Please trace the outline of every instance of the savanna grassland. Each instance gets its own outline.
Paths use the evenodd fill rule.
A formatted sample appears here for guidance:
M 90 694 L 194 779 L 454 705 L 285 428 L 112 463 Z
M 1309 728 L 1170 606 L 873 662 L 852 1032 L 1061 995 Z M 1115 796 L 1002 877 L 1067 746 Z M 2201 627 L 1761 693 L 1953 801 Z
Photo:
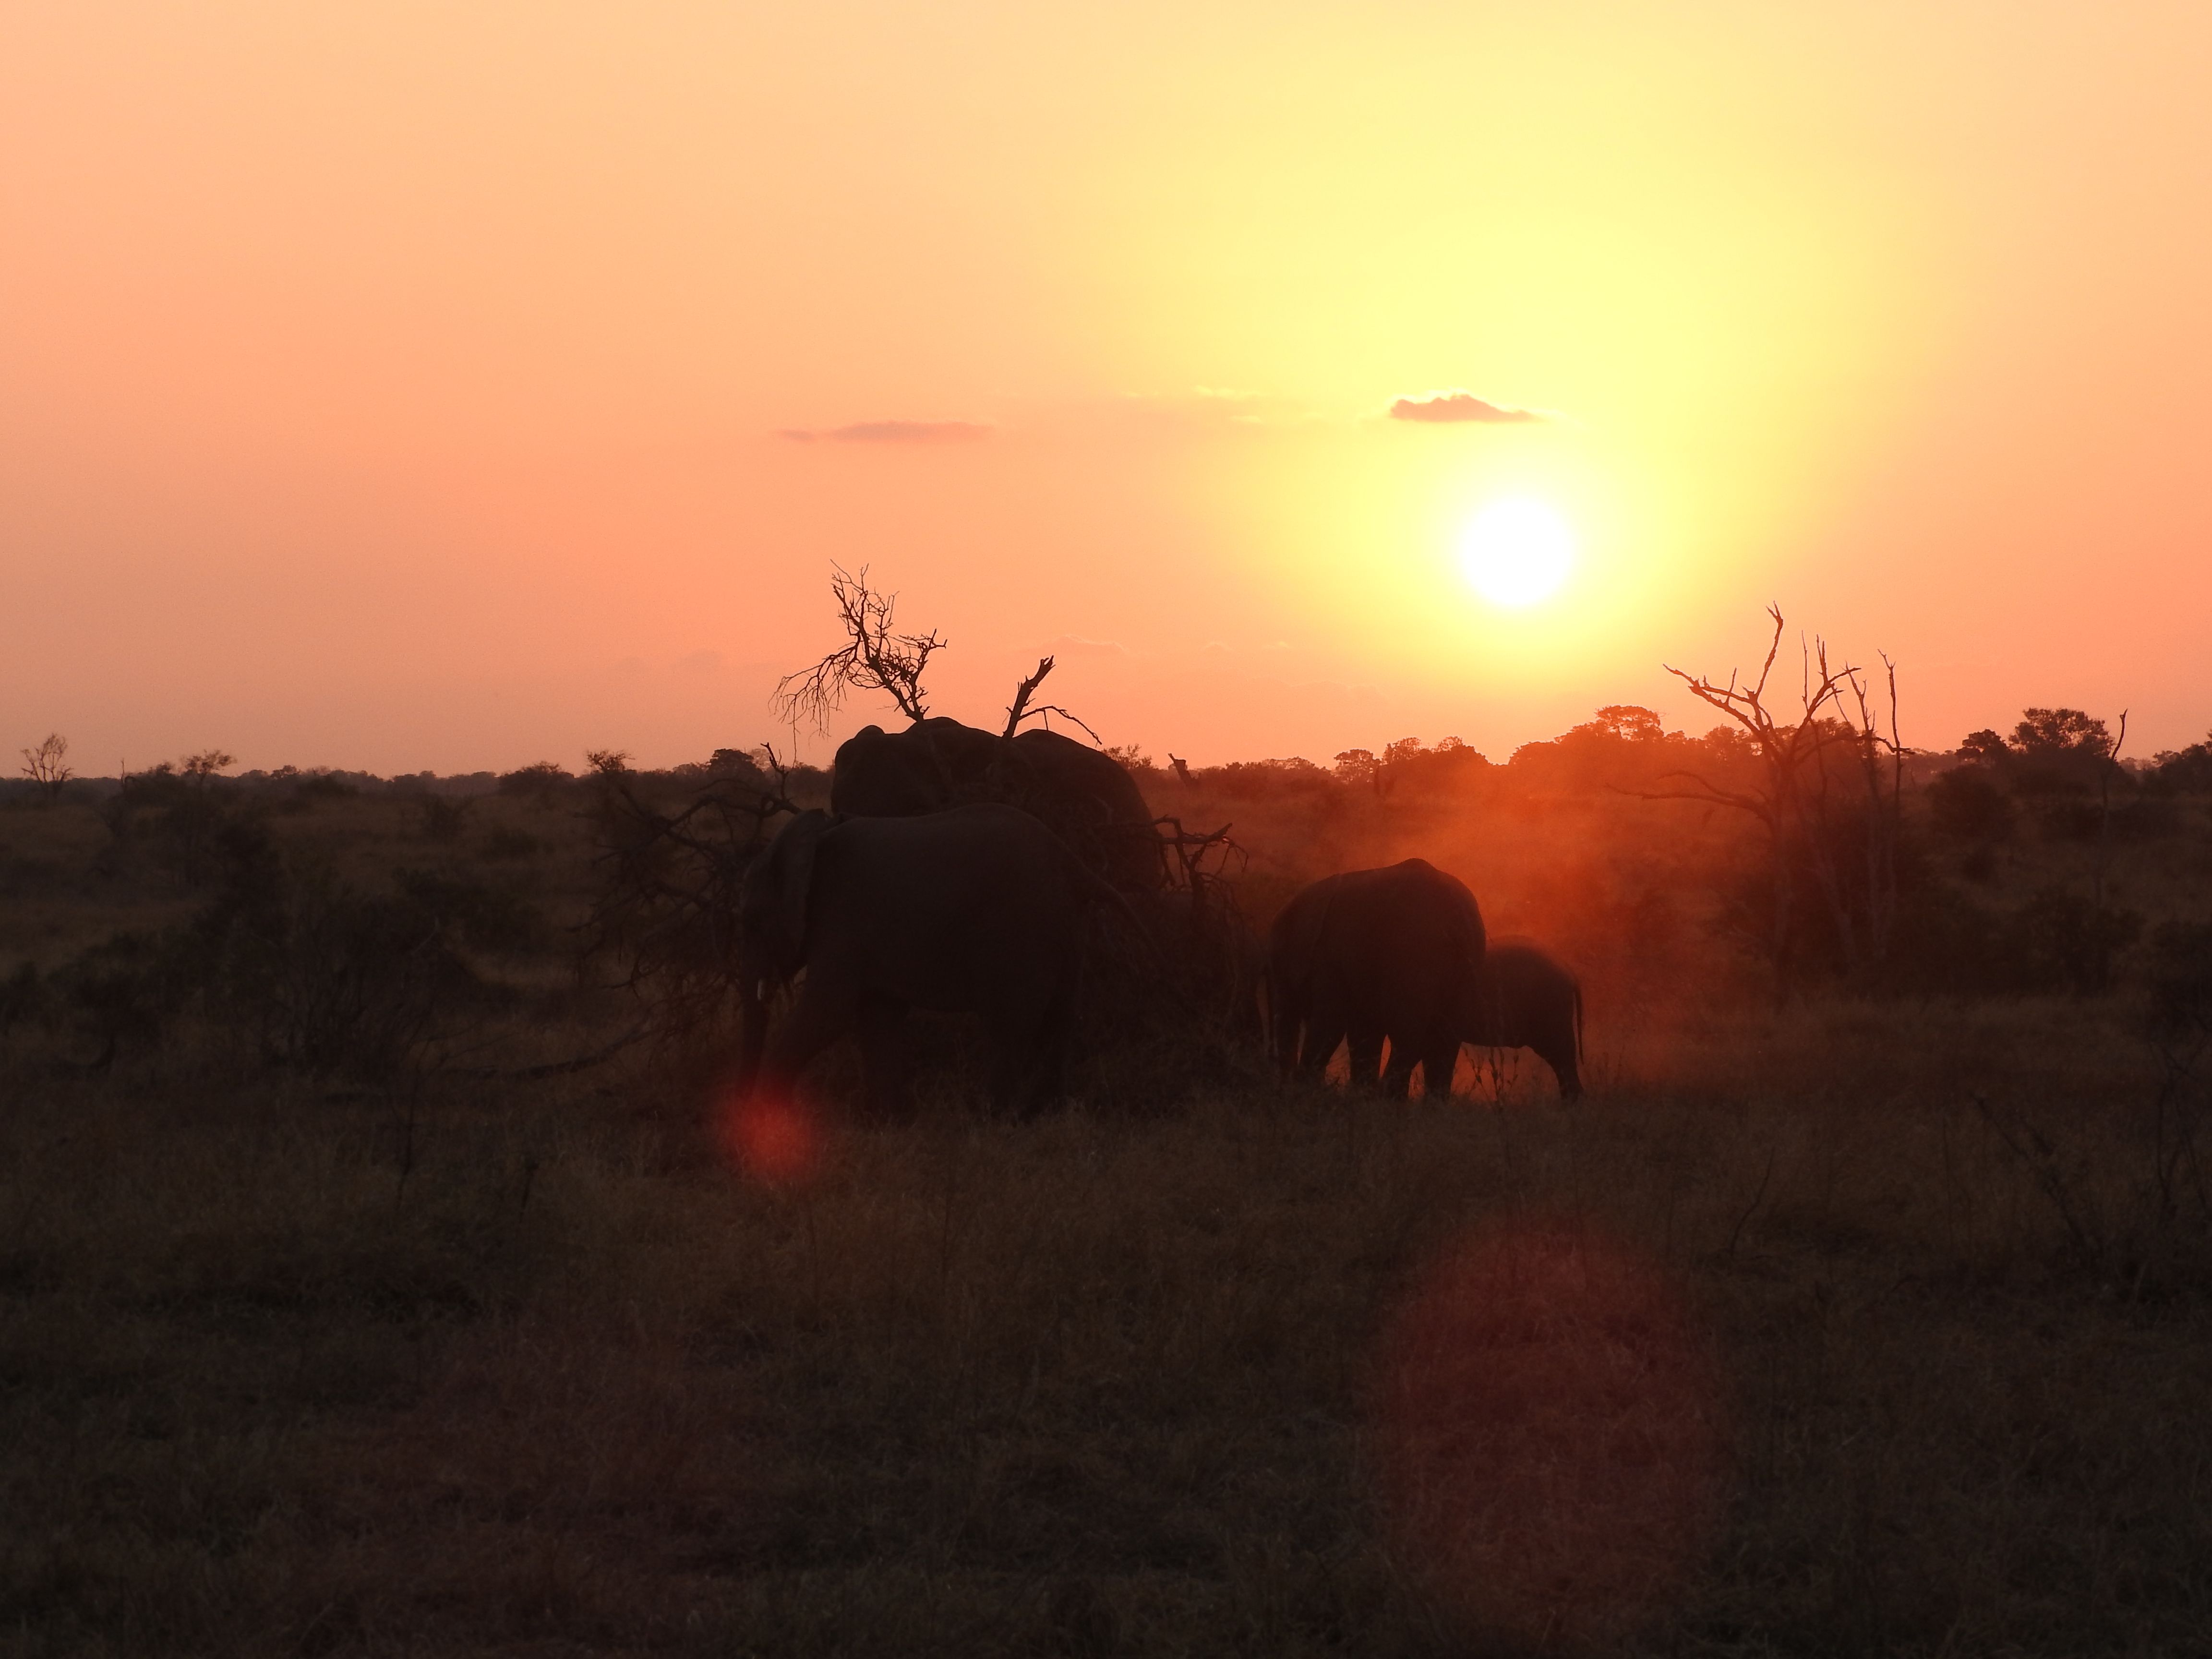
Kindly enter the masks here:
M 1469 879 L 1497 931 L 1538 934 L 1585 974 L 1592 1092 L 1565 1107 L 1539 1064 L 1467 1065 L 1458 1097 L 1394 1103 L 1270 1079 L 1254 1055 L 1214 1042 L 1118 1054 L 1093 1025 L 1071 1107 L 1026 1125 L 982 1112 L 962 1032 L 942 1030 L 914 1124 L 854 1122 L 844 1056 L 818 1072 L 819 1135 L 795 1170 L 763 1180 L 729 1155 L 702 1049 L 653 1028 L 595 929 L 606 781 L 525 775 L 473 797 L 316 777 L 161 780 L 0 806 L 0 1649 L 11 1653 L 1170 1653 L 2173 1654 L 2212 1650 L 2212 1218 L 2199 1162 L 2211 828 L 2186 755 L 2089 793 L 2000 744 L 1961 786 L 1924 767 L 1905 789 L 1893 964 L 1845 975 L 1808 916 L 1778 1000 L 1756 836 L 1725 811 L 1633 794 L 1685 756 L 1613 720 L 1495 765 L 1442 752 L 1139 776 L 1153 805 L 1198 830 L 1231 823 L 1249 857 L 1228 873 L 1255 923 L 1313 874 L 1419 852 Z M 674 803 L 705 775 L 629 779 Z

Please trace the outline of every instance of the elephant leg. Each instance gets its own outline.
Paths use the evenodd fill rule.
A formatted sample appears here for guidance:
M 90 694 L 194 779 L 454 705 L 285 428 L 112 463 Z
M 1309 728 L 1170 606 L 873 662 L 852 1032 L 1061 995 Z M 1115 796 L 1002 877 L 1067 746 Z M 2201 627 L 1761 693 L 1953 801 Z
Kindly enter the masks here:
M 1269 1034 L 1278 1076 L 1286 1079 L 1295 1075 L 1300 1066 L 1300 1040 L 1304 1025 L 1304 1010 L 1293 1006 L 1271 1006 L 1269 1012 Z
M 1072 984 L 1055 998 L 1034 1037 L 1034 1059 L 1027 1100 L 1021 1103 L 1024 1115 L 1033 1117 L 1065 1098 L 1066 1063 L 1074 1033 L 1076 998 Z
M 734 1081 L 735 1091 L 739 1097 L 749 1097 L 755 1085 L 763 1060 L 769 1026 L 767 1008 L 757 982 L 748 979 L 740 985 L 741 1036 Z
M 1451 1092 L 1461 1046 L 1455 1040 L 1446 1043 L 1441 1040 L 1424 1049 L 1420 1063 L 1423 1073 L 1425 1096 L 1436 1098 L 1449 1097 Z
M 1316 1079 L 1322 1077 L 1346 1034 L 1343 1025 L 1323 1019 L 1309 1019 L 1304 1030 L 1303 1047 L 1299 1053 L 1298 1069 L 1306 1075 Z
M 1060 1096 L 1065 1050 L 1072 1026 L 1073 991 L 1058 992 L 1042 1010 L 1029 1006 L 1010 1008 L 986 1018 L 994 1052 L 991 1091 L 994 1115 L 1032 1119 Z
M 809 1064 L 847 1029 L 854 1017 L 857 997 L 842 992 L 829 979 L 811 974 L 784 1024 L 772 1035 L 758 1078 L 760 1091 L 775 1094 L 788 1094 Z
M 858 1032 L 862 1054 L 865 1095 L 869 1115 L 881 1122 L 902 1122 L 912 1120 L 914 1107 L 908 1082 L 905 1036 L 907 1006 L 892 999 L 878 996 L 863 999 L 857 1011 Z
M 1384 1036 L 1381 1032 L 1354 1030 L 1348 1034 L 1350 1081 L 1354 1088 L 1374 1086 L 1382 1069 Z
M 1564 1041 L 1555 1037 L 1538 1047 L 1537 1051 L 1554 1070 L 1563 1100 L 1571 1101 L 1578 1099 L 1583 1092 L 1575 1048 L 1571 1036 Z
M 1390 1041 L 1389 1056 L 1380 1080 L 1382 1094 L 1388 1099 L 1401 1101 L 1409 1098 L 1411 1076 L 1417 1061 L 1417 1050 L 1413 1043 L 1401 1042 L 1394 1037 Z

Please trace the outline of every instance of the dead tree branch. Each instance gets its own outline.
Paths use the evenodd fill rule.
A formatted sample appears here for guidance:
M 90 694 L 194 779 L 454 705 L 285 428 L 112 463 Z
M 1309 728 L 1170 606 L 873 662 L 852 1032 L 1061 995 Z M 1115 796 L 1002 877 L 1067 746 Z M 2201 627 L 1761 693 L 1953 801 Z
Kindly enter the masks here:
M 741 981 L 736 955 L 738 904 L 744 872 L 769 840 L 772 821 L 801 810 L 790 798 L 787 766 L 763 744 L 764 763 L 749 775 L 719 777 L 671 811 L 647 798 L 635 775 L 612 769 L 597 774 L 593 813 L 599 884 L 584 933 L 584 959 L 609 961 L 618 970 L 613 987 L 629 989 L 647 1005 L 647 1024 L 662 1040 L 690 1038 L 711 1029 L 736 1006 L 741 1012 L 752 994 Z
M 1042 659 L 1036 671 L 1019 683 L 1014 700 L 1007 710 L 1008 717 L 1001 735 L 1005 738 L 1012 738 L 1024 721 L 1031 719 L 1042 719 L 1049 731 L 1050 716 L 1057 715 L 1082 730 L 1098 746 L 1103 748 L 1103 738 L 1086 721 L 1058 704 L 1030 706 L 1030 700 L 1044 678 L 1053 672 L 1057 659 L 1050 655 Z
M 43 791 L 49 803 L 58 799 L 64 785 L 76 774 L 64 762 L 69 745 L 66 738 L 57 733 L 51 733 L 38 744 L 21 750 L 24 762 L 22 775 Z
M 1766 835 L 1772 888 L 1768 947 L 1776 970 L 1778 994 L 1786 994 L 1798 880 L 1809 882 L 1825 904 L 1845 969 L 1860 972 L 1886 957 L 1895 919 L 1896 848 L 1900 826 L 1904 751 L 1898 732 L 1894 663 L 1886 656 L 1889 734 L 1882 733 L 1863 669 L 1832 664 L 1826 641 L 1817 636 L 1801 646 L 1800 708 L 1786 715 L 1769 705 L 1767 690 L 1786 625 L 1779 606 L 1768 606 L 1773 632 L 1756 680 L 1747 683 L 1734 671 L 1725 683 L 1666 665 L 1692 695 L 1741 728 L 1759 765 L 1758 781 L 1750 788 L 1723 788 L 1694 771 L 1680 770 L 1661 775 L 1680 787 L 1632 793 L 1647 799 L 1689 800 L 1729 807 L 1756 819 Z M 1856 808 L 1844 804 L 1831 750 L 1850 750 L 1865 794 Z
M 1024 720 L 1029 717 L 1028 706 L 1031 697 L 1040 684 L 1054 671 L 1056 659 L 1049 654 L 1041 659 L 1035 672 L 1020 681 L 1012 702 L 1007 711 L 1007 719 L 1001 736 L 1010 738 L 1014 736 Z
M 847 642 L 807 669 L 781 678 L 772 701 L 781 720 L 794 726 L 803 719 L 823 731 L 851 690 L 883 692 L 910 721 L 927 718 L 923 677 L 929 658 L 946 644 L 934 631 L 924 635 L 894 632 L 895 593 L 878 592 L 869 586 L 867 566 L 855 574 L 833 564 L 832 588 Z

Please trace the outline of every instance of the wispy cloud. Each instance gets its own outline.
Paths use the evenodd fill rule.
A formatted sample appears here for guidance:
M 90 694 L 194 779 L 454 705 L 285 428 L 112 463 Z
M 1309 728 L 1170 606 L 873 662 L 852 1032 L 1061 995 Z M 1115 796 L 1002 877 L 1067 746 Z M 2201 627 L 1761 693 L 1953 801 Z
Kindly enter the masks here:
M 1390 405 L 1388 416 L 1394 420 L 1434 423 L 1513 423 L 1539 422 L 1545 417 L 1531 410 L 1496 405 L 1463 390 L 1454 390 L 1412 398 L 1400 398 Z
M 988 437 L 993 428 L 986 423 L 959 421 L 883 420 L 857 422 L 827 429 L 782 428 L 778 435 L 793 441 L 875 444 L 942 444 L 975 441 Z

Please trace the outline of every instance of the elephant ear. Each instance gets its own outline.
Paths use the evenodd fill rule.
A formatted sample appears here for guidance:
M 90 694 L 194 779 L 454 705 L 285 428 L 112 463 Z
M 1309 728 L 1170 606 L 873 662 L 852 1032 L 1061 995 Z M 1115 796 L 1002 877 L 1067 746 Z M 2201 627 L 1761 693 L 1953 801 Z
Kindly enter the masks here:
M 816 809 L 799 814 L 782 828 L 762 860 L 757 883 L 749 877 L 745 906 L 747 930 L 759 939 L 765 957 L 778 975 L 787 977 L 804 963 L 808 900 L 818 844 L 836 822 L 830 814 Z

